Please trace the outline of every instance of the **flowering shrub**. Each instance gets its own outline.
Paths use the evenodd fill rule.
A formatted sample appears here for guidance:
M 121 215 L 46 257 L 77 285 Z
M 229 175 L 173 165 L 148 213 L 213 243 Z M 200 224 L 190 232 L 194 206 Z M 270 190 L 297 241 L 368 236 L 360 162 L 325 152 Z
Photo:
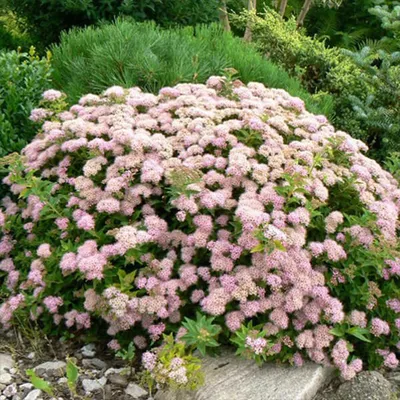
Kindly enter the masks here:
M 281 90 L 269 89 L 258 83 L 227 82 L 225 77 L 210 77 L 206 84 L 181 84 L 161 89 L 158 95 L 144 93 L 138 88 L 111 87 L 101 96 L 88 94 L 68 110 L 61 112 L 64 96 L 52 90 L 43 95 L 46 108 L 33 110 L 31 119 L 43 120 L 42 128 L 34 141 L 23 150 L 23 158 L 10 159 L 10 172 L 4 180 L 13 194 L 1 199 L 0 224 L 0 271 L 2 279 L 0 321 L 5 327 L 26 317 L 39 321 L 45 331 L 66 335 L 65 331 L 110 335 L 109 347 L 116 350 L 133 340 L 136 347 L 144 350 L 160 342 L 162 336 L 177 332 L 177 338 L 190 337 L 197 330 L 187 323 L 189 334 L 182 324 L 183 317 L 194 318 L 198 311 L 212 318 L 214 326 L 198 316 L 207 331 L 212 328 L 220 343 L 235 343 L 242 354 L 261 360 L 284 360 L 300 366 L 306 357 L 318 363 L 335 365 L 348 380 L 363 368 L 396 367 L 400 325 L 400 258 L 397 228 L 400 205 L 400 192 L 396 180 L 374 161 L 364 156 L 365 144 L 332 127 L 324 116 L 308 114 L 302 101 Z M 164 362 L 186 382 L 181 364 L 169 359 Z M 145 369 L 155 376 L 156 355 L 145 353 L 154 367 Z

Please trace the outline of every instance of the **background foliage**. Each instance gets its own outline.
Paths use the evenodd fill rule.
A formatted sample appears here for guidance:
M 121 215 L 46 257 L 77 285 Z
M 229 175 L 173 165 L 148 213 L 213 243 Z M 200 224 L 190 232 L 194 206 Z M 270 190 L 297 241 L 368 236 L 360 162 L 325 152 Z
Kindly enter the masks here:
M 39 101 L 44 90 L 50 86 L 50 58 L 46 57 L 40 58 L 32 47 L 29 53 L 23 53 L 15 51 L 0 53 L 0 157 L 14 151 L 20 151 L 26 144 L 36 133 L 36 127 L 28 118 L 31 111 Z
M 197 1 L 189 0 L 84 0 L 8 0 L 8 5 L 19 17 L 24 18 L 32 35 L 44 44 L 49 44 L 58 40 L 60 32 L 75 26 L 84 26 L 94 24 L 104 20 L 111 20 L 120 15 L 130 16 L 139 21 L 150 19 L 164 26 L 183 25 L 194 25 L 200 23 L 209 23 L 218 19 L 218 0 L 201 0 Z
M 99 93 L 108 87 L 114 85 L 120 85 L 125 87 L 138 86 L 147 91 L 155 93 L 164 86 L 170 86 L 182 82 L 205 82 L 210 75 L 222 74 L 225 68 L 234 68 L 238 73 L 238 78 L 244 82 L 255 81 L 261 82 L 269 87 L 282 88 L 303 99 L 311 111 L 327 115 L 331 114 L 332 102 L 328 95 L 313 97 L 304 90 L 298 80 L 292 78 L 278 66 L 262 57 L 255 48 L 234 37 L 217 25 L 181 28 L 166 30 L 161 29 L 152 23 L 136 23 L 121 19 L 111 24 L 83 29 L 75 29 L 68 33 L 62 33 L 60 44 L 52 47 L 54 71 L 53 75 L 54 85 L 65 92 L 71 101 L 75 101 L 84 93 Z
M 358 52 L 345 51 L 337 47 L 328 47 L 324 41 L 306 35 L 305 31 L 298 30 L 294 16 L 285 21 L 275 11 L 268 9 L 261 17 L 252 15 L 253 39 L 262 53 L 288 71 L 293 76 L 298 77 L 310 93 L 330 93 L 334 99 L 334 120 L 335 126 L 366 142 L 371 149 L 371 154 L 378 159 L 384 159 L 388 151 L 397 150 L 400 145 L 397 107 L 399 90 L 397 67 L 398 62 L 397 41 L 398 17 L 398 6 L 392 10 L 386 6 L 377 6 L 369 12 L 380 19 L 382 26 L 388 32 L 387 36 Z M 246 23 L 248 13 L 234 19 L 240 27 Z

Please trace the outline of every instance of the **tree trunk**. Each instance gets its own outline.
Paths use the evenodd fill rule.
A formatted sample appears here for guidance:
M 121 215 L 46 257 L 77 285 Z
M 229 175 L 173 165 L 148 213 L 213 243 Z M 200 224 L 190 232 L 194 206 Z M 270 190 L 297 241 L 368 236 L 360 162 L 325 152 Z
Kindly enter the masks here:
M 220 22 L 221 22 L 225 31 L 231 31 L 231 29 L 228 14 L 227 9 L 226 0 L 222 0 L 220 1 L 219 16 Z
M 303 25 L 305 18 L 310 9 L 312 2 L 312 0 L 305 0 L 305 1 L 302 8 L 297 20 L 297 26 L 299 27 Z
M 249 42 L 253 39 L 252 38 L 251 24 L 250 19 L 247 24 L 246 29 L 244 36 L 244 40 Z M 256 9 L 257 0 L 248 0 L 248 10 L 249 12 L 257 10 Z
M 283 17 L 285 13 L 288 1 L 289 0 L 281 0 L 279 14 Z

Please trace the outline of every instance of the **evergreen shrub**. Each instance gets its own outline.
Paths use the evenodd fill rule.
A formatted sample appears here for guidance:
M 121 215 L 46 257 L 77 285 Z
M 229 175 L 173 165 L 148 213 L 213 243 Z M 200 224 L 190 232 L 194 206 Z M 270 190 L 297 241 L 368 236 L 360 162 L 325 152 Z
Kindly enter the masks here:
M 298 80 L 290 77 L 282 68 L 265 59 L 250 45 L 226 32 L 218 25 L 191 27 L 164 30 L 151 23 L 136 23 L 126 20 L 120 19 L 111 24 L 106 24 L 100 27 L 89 27 L 85 29 L 76 29 L 62 34 L 60 44 L 52 47 L 54 72 L 53 77 L 55 86 L 66 93 L 72 102 L 77 101 L 85 92 L 99 94 L 109 86 L 118 85 L 125 87 L 140 86 L 143 90 L 156 93 L 165 86 L 172 86 L 182 82 L 204 83 L 209 76 L 223 74 L 226 68 L 234 68 L 237 72 L 238 78 L 244 82 L 256 81 L 261 82 L 270 87 L 285 89 L 294 96 L 301 97 L 311 111 L 330 116 L 332 109 L 332 100 L 329 95 L 312 96 L 304 90 Z

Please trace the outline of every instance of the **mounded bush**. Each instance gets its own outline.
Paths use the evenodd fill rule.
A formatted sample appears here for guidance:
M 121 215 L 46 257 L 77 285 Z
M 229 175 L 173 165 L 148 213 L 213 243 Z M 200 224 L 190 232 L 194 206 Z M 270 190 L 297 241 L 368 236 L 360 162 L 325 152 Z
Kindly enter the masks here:
M 332 111 L 332 99 L 327 95 L 315 97 L 308 93 L 297 79 L 291 77 L 282 68 L 263 58 L 255 48 L 226 32 L 218 25 L 191 27 L 164 30 L 151 23 L 138 23 L 120 19 L 111 24 L 74 30 L 62 34 L 60 44 L 52 47 L 54 72 L 52 76 L 56 87 L 67 94 L 69 100 L 76 101 L 84 94 L 89 93 L 99 94 L 110 86 L 117 85 L 125 87 L 140 86 L 143 90 L 157 93 L 163 87 L 185 82 L 205 83 L 209 76 L 223 74 L 226 68 L 235 68 L 239 79 L 246 83 L 252 81 L 261 82 L 270 87 L 285 89 L 295 96 L 301 97 L 312 112 L 330 115 Z
M 216 340 L 210 346 L 233 341 L 241 354 L 258 360 L 279 360 L 301 365 L 305 357 L 324 364 L 334 364 L 347 380 L 363 368 L 397 367 L 396 351 L 399 347 L 400 311 L 399 294 L 400 259 L 397 232 L 400 203 L 400 192 L 396 180 L 375 162 L 363 155 L 365 144 L 332 127 L 324 116 L 309 114 L 302 101 L 279 89 L 268 89 L 259 83 L 243 84 L 220 77 L 210 77 L 206 84 L 181 84 L 161 89 L 158 95 L 144 93 L 138 88 L 111 87 L 101 96 L 88 94 L 67 111 L 58 112 L 65 99 L 59 91 L 44 92 L 44 108 L 33 110 L 32 119 L 44 121 L 36 139 L 23 150 L 23 157 L 9 157 L 10 173 L 4 180 L 13 194 L 2 199 L 0 252 L 1 294 L 0 322 L 6 326 L 31 319 L 38 321 L 44 332 L 68 336 L 67 332 L 101 340 L 108 335 L 112 349 L 133 341 L 142 350 L 160 342 L 163 334 L 175 333 L 189 344 L 199 345 L 206 331 Z M 169 338 L 161 353 L 145 352 L 142 361 L 150 374 L 163 374 L 162 361 L 175 372 L 162 379 L 186 386 L 189 372 L 198 378 L 196 362 L 187 370 L 182 344 L 175 347 Z

